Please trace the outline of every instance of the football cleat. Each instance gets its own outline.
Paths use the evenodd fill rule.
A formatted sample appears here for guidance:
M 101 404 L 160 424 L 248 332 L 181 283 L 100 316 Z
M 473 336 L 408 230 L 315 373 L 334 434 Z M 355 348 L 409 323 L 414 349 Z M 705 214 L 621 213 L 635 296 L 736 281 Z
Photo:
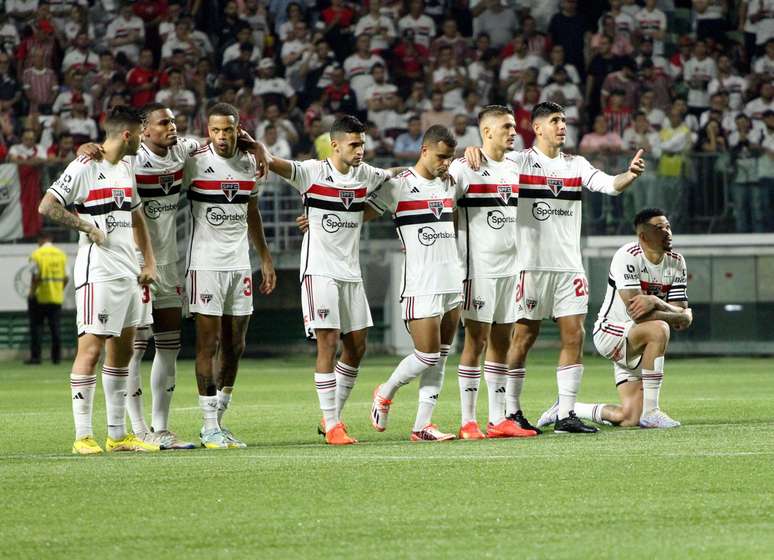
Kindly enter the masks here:
M 671 418 L 665 413 L 660 410 L 656 409 L 647 414 L 642 416 L 639 421 L 640 428 L 658 428 L 662 429 L 679 427 L 681 423 Z
M 103 450 L 92 436 L 86 436 L 76 440 L 73 444 L 72 449 L 72 454 L 89 455 L 104 453 Z
M 441 432 L 436 424 L 429 424 L 419 431 L 413 431 L 410 438 L 412 442 L 427 441 L 433 442 L 448 441 L 455 439 L 454 434 Z
M 160 450 L 159 444 L 144 441 L 132 433 L 127 433 L 124 437 L 117 440 L 107 437 L 105 447 L 107 452 L 156 452 Z
M 373 392 L 373 399 L 371 409 L 371 423 L 373 428 L 381 433 L 386 430 L 388 416 L 392 402 L 392 400 L 383 398 L 379 395 L 379 391 L 382 385 L 378 385 Z
M 339 422 L 330 430 L 325 435 L 326 443 L 332 445 L 348 445 L 357 443 L 357 440 L 349 436 L 345 424 L 341 422 Z
M 464 424 L 459 430 L 457 437 L 462 440 L 478 440 L 485 439 L 487 436 L 481 431 L 477 422 L 473 420 Z
M 537 435 L 536 431 L 523 429 L 514 421 L 509 419 L 505 419 L 496 424 L 488 423 L 487 428 L 487 438 L 501 438 L 524 437 L 533 437 Z
M 325 421 L 322 417 L 317 427 L 317 431 L 318 435 L 322 436 L 326 436 Z
M 541 428 L 549 425 L 555 423 L 558 417 L 559 403 L 558 398 L 547 410 L 542 413 L 537 423 L 537 427 Z
M 203 430 L 200 434 L 201 446 L 210 449 L 229 449 L 229 440 L 223 431 L 216 428 L 208 430 Z
M 231 431 L 224 427 L 221 427 L 222 431 L 227 439 L 229 448 L 246 448 L 247 444 L 240 440 L 235 437 Z
M 572 433 L 589 434 L 598 432 L 598 428 L 590 426 L 585 424 L 575 415 L 574 411 L 570 411 L 569 415 L 565 418 L 559 419 L 556 420 L 554 426 L 554 432 L 559 434 Z
M 521 429 L 534 431 L 538 435 L 542 434 L 542 430 L 539 429 L 531 424 L 524 416 L 522 411 L 519 410 L 514 414 L 507 416 L 507 419 L 514 421 Z
M 192 442 L 190 442 L 179 439 L 176 433 L 168 430 L 162 430 L 158 431 L 152 431 L 150 433 L 158 436 L 160 443 L 160 448 L 163 450 L 196 449 L 196 445 Z

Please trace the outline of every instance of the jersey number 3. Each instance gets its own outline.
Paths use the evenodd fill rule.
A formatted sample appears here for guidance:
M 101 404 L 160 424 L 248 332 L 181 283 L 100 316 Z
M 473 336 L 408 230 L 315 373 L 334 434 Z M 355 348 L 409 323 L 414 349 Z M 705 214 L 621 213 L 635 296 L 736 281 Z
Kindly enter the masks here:
M 248 297 L 252 295 L 252 279 L 249 277 L 245 277 L 243 280 L 243 285 L 244 283 L 245 287 L 243 294 L 244 296 Z

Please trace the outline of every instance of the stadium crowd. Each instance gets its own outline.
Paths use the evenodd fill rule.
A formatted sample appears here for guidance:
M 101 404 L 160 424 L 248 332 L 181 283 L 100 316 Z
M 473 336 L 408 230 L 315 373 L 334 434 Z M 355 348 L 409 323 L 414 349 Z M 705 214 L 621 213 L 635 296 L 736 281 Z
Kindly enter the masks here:
M 645 147 L 653 172 L 632 195 L 631 207 L 667 206 L 677 227 L 690 215 L 722 213 L 720 206 L 732 202 L 734 231 L 773 231 L 774 185 L 774 6 L 773 0 L 619 0 L 578 2 L 574 0 L 373 0 L 364 3 L 273 0 L 210 1 L 6 0 L 0 19 L 0 161 L 31 166 L 71 161 L 79 144 L 103 137 L 101 125 L 109 109 L 119 105 L 140 107 L 155 100 L 174 109 L 180 136 L 206 137 L 206 109 L 216 102 L 227 102 L 239 107 L 241 125 L 278 155 L 302 159 L 329 155 L 329 123 L 342 114 L 358 115 L 368 126 L 367 158 L 384 157 L 407 161 L 417 156 L 423 131 L 435 123 L 452 127 L 459 151 L 481 142 L 475 124 L 479 108 L 493 102 L 513 106 L 521 146 L 530 147 L 535 139 L 528 115 L 538 101 L 554 101 L 566 107 L 568 134 L 564 150 L 579 152 L 602 167 Z M 616 231 L 601 221 L 597 233 Z M 604 212 L 591 202 L 591 215 Z

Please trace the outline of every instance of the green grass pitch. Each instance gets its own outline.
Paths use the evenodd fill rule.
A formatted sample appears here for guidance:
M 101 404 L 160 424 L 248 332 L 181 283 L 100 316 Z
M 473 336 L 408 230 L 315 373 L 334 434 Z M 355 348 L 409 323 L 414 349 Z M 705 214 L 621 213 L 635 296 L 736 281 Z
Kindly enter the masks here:
M 368 419 L 371 392 L 398 361 L 393 357 L 368 357 L 344 416 L 360 445 L 344 448 L 325 447 L 314 431 L 319 418 L 310 356 L 243 362 L 227 425 L 250 445 L 246 450 L 162 452 L 158 454 L 76 457 L 69 454 L 73 436 L 66 366 L 30 368 L 13 362 L 0 365 L 0 417 L 3 435 L 0 456 L 2 558 L 315 558 L 615 558 L 751 558 L 774 558 L 774 372 L 769 359 L 668 359 L 661 406 L 685 425 L 670 431 L 604 428 L 595 436 L 545 435 L 532 439 L 432 444 L 407 441 L 416 406 L 416 383 L 400 390 L 385 434 L 373 432 Z M 531 355 L 523 405 L 533 421 L 555 396 L 554 352 Z M 191 361 L 180 362 L 172 421 L 179 434 L 194 438 L 200 426 Z M 609 363 L 588 357 L 580 401 L 612 402 L 616 398 Z M 456 431 L 459 424 L 456 356 L 451 357 L 435 418 L 443 429 Z M 105 436 L 104 399 L 100 387 L 95 399 L 95 431 L 100 442 Z M 478 420 L 485 420 L 487 390 L 482 382 Z M 146 391 L 149 366 L 143 364 Z

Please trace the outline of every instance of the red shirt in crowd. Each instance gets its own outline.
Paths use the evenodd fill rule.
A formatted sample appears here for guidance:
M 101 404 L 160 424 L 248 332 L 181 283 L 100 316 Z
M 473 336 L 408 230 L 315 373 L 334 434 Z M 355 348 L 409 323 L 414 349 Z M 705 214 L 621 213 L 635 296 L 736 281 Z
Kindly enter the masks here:
M 159 78 L 159 72 L 151 69 L 146 69 L 139 67 L 133 67 L 127 75 L 127 86 L 132 89 L 146 84 L 156 80 L 156 87 L 136 92 L 132 94 L 131 105 L 137 108 L 141 107 L 154 100 L 158 86 Z

